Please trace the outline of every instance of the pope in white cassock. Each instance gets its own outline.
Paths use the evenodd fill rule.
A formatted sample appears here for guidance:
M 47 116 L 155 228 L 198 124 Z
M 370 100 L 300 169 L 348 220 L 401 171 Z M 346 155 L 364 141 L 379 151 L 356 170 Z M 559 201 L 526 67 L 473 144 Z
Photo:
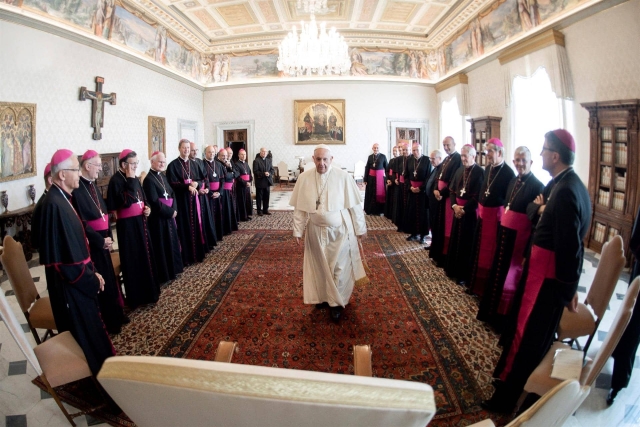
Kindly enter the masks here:
M 299 244 L 306 226 L 304 249 L 303 280 L 304 304 L 316 304 L 317 309 L 327 305 L 331 307 L 330 314 L 332 320 L 338 321 L 344 307 L 348 304 L 354 285 L 368 283 L 359 250 L 358 239 L 364 237 L 367 231 L 360 193 L 355 181 L 343 170 L 331 167 L 333 157 L 328 146 L 322 144 L 315 147 L 313 158 L 316 167 L 308 170 L 300 175 L 294 188 L 290 203 L 294 208 L 293 235 Z

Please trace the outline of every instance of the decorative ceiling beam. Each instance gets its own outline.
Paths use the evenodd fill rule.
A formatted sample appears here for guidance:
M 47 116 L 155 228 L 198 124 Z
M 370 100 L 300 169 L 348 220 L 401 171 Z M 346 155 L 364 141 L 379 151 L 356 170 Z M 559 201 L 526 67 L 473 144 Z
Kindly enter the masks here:
M 502 65 L 541 49 L 553 45 L 565 46 L 564 34 L 554 29 L 551 29 L 538 34 L 504 50 L 498 57 L 500 64 Z

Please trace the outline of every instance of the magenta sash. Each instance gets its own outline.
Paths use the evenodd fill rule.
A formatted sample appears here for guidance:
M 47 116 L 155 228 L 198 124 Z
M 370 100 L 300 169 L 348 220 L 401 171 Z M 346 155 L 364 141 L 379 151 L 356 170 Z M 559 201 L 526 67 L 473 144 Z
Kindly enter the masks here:
M 159 198 L 158 200 L 163 204 L 168 207 L 172 207 L 173 203 L 173 198 L 163 199 L 165 198 Z
M 388 175 L 393 175 L 393 170 L 391 169 L 389 169 L 389 171 Z
M 400 175 L 399 178 L 399 182 L 403 184 L 405 183 L 405 179 L 404 175 Z
M 485 284 L 492 266 L 496 247 L 496 240 L 498 225 L 501 220 L 504 210 L 504 206 L 494 207 L 485 207 L 479 203 L 478 216 L 482 220 L 477 267 L 472 291 L 479 296 L 483 295 Z
M 201 243 L 204 244 L 205 242 L 205 238 L 202 225 L 202 215 L 201 210 L 200 199 L 199 194 L 196 194 L 195 197 L 196 204 L 197 218 L 200 231 L 201 239 Z
M 555 278 L 555 257 L 554 252 L 534 245 L 531 251 L 527 278 L 520 309 L 517 320 L 517 325 L 513 339 L 506 361 L 505 366 L 500 375 L 501 379 L 505 381 L 512 368 L 515 357 L 520 347 L 521 342 L 528 323 L 529 318 L 545 279 L 551 279 Z
M 109 229 L 109 225 L 108 216 L 104 213 L 101 218 L 96 219 L 88 221 L 86 221 L 88 226 L 90 226 L 96 231 L 104 231 Z
M 140 203 L 135 202 L 130 207 L 117 210 L 117 220 L 143 215 L 144 205 Z
M 224 182 L 223 185 L 223 189 L 226 190 L 232 190 L 233 188 L 233 182 Z
M 442 253 L 445 255 L 448 253 L 449 240 L 450 240 L 452 224 L 453 224 L 453 211 L 449 205 L 447 200 L 445 200 L 444 219 L 444 241 Z M 440 180 L 438 182 L 438 190 L 442 191 L 443 189 L 448 187 L 448 183 Z
M 502 227 L 510 229 L 517 232 L 510 261 L 510 266 L 503 287 L 502 296 L 497 311 L 500 314 L 506 315 L 511 306 L 512 301 L 522 274 L 524 254 L 532 229 L 532 225 L 526 214 L 507 210 L 504 214 L 501 221 Z
M 245 175 L 240 175 L 240 178 L 245 181 L 248 182 L 250 179 L 250 175 L 248 174 L 243 174 Z
M 415 181 L 411 180 L 410 183 L 411 183 L 411 187 L 418 188 L 424 184 L 424 181 L 420 182 L 421 181 Z
M 213 191 L 218 191 L 220 187 L 220 182 L 218 181 L 210 181 L 210 190 Z
M 385 178 L 385 173 L 384 169 L 377 170 L 371 169 L 369 171 L 369 176 L 376 177 L 376 203 L 385 203 L 386 199 L 385 192 L 385 183 L 384 176 Z
M 456 204 L 463 207 L 465 206 L 468 200 L 464 199 L 463 199 L 456 197 Z M 453 211 L 452 208 L 451 210 Z

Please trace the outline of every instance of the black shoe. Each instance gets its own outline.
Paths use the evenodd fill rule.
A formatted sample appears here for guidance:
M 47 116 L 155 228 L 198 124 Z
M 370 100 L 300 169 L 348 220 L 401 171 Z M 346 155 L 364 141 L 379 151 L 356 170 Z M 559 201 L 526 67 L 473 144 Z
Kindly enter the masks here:
M 405 240 L 410 241 L 417 241 L 419 240 L 419 236 L 414 234 L 413 234 L 406 238 L 408 239 Z
M 431 249 L 431 245 L 427 246 L 425 246 L 424 249 L 426 250 L 430 250 Z
M 111 335 L 117 335 L 121 333 L 121 327 L 116 327 L 118 328 L 107 328 L 108 333 Z
M 457 281 L 457 284 L 464 287 L 466 286 L 466 281 L 462 280 L 458 280 L 460 281 Z
M 263 212 L 264 215 L 273 215 L 269 212 Z
M 426 236 L 421 236 L 419 240 L 420 243 L 422 244 L 426 244 L 427 240 Z
M 252 220 L 252 216 L 248 216 L 247 219 L 248 221 Z
M 331 307 L 330 314 L 331 320 L 335 321 L 333 322 L 337 322 L 340 320 L 342 311 L 343 311 L 343 307 L 339 306 L 335 307 Z
M 481 402 L 481 407 L 486 410 L 492 412 L 499 413 L 508 414 L 512 413 L 514 408 L 499 402 L 494 401 L 493 399 L 488 399 L 490 400 L 485 400 Z
M 122 320 L 122 324 L 128 324 L 132 321 L 131 320 L 128 316 L 125 315 L 123 319 Z
M 606 399 L 606 402 L 607 406 L 611 406 L 614 402 L 614 401 L 618 394 L 620 390 L 621 389 L 611 388 Z
M 317 309 L 321 309 L 329 306 L 327 302 L 325 302 L 321 303 L 315 304 L 315 308 Z
M 259 212 L 256 214 L 259 216 L 263 216 L 263 213 Z

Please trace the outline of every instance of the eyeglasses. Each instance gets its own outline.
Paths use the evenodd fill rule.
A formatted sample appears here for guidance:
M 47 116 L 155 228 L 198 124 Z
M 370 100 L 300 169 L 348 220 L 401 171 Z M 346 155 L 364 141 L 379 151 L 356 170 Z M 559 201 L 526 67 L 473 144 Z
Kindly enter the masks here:
M 135 162 L 131 163 L 132 162 L 126 162 L 127 164 L 132 166 L 136 166 L 140 163 L 139 162 Z
M 80 170 L 80 168 L 73 169 L 67 168 L 69 169 L 61 169 L 64 171 L 79 172 Z
M 102 168 L 102 164 L 91 163 L 87 163 L 90 165 L 98 168 Z
M 541 155 L 546 149 L 546 151 L 553 152 L 557 152 L 557 151 L 552 149 L 548 147 L 543 146 L 541 151 Z

